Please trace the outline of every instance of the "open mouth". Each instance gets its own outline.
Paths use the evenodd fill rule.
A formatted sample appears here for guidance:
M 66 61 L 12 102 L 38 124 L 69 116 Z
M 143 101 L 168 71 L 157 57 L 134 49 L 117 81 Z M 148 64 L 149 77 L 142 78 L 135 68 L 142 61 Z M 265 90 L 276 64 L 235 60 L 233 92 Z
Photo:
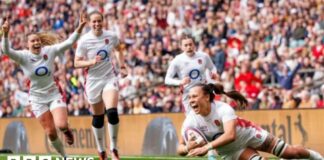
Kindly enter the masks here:
M 41 46 L 34 46 L 33 49 L 37 50 L 41 48 Z
M 195 104 L 194 104 L 190 106 L 192 106 L 192 108 L 197 108 L 199 106 Z
M 191 104 L 192 109 L 196 111 L 198 109 L 198 105 L 196 104 Z

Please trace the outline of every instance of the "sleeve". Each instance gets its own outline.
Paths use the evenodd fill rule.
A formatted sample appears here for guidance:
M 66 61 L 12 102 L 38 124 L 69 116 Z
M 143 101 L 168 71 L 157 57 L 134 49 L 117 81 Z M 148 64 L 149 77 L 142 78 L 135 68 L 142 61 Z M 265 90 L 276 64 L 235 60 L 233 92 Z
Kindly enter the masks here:
M 237 114 L 236 116 L 234 109 L 229 105 L 225 103 L 222 103 L 222 111 L 221 113 L 222 117 L 222 121 L 223 123 L 227 122 L 231 120 L 233 120 L 237 118 Z
M 87 52 L 87 51 L 82 39 L 80 40 L 79 40 L 77 44 L 76 53 L 75 52 L 76 56 L 81 57 L 85 57 Z
M 21 52 L 23 51 L 20 51 L 14 50 L 9 47 L 9 42 L 8 38 L 2 38 L 2 51 L 3 53 L 8 55 L 8 56 L 19 64 L 21 64 L 23 59 L 23 54 Z
M 79 33 L 75 32 L 73 32 L 69 37 L 69 38 L 62 42 L 53 46 L 55 49 L 56 53 L 60 53 L 60 52 L 64 51 L 69 48 L 76 42 L 80 35 Z
M 168 85 L 174 85 L 179 86 L 181 82 L 181 80 L 177 79 L 174 78 L 174 77 L 178 72 L 178 67 L 176 65 L 176 59 L 175 59 L 171 61 L 171 63 L 168 68 L 165 79 L 165 84 Z

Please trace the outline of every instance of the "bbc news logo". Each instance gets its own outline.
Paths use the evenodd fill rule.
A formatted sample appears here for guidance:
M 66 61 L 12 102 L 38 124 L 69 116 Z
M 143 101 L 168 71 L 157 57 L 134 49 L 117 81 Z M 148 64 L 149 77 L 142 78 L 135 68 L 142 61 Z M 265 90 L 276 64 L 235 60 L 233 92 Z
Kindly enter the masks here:
M 92 157 L 67 157 L 65 158 L 61 157 L 45 156 L 9 156 L 8 155 L 7 160 L 94 160 L 94 158 Z

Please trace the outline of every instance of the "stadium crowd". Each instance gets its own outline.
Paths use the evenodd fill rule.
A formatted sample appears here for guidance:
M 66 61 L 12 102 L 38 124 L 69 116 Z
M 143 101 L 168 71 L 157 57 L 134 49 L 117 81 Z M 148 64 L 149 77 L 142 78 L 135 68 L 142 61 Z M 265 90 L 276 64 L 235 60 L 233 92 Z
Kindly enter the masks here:
M 121 92 L 118 110 L 120 114 L 142 114 L 164 112 L 182 112 L 180 91 L 178 87 L 166 86 L 163 81 L 169 62 L 180 52 L 179 43 L 180 35 L 184 32 L 191 33 L 197 43 L 197 50 L 201 50 L 210 55 L 218 71 L 218 81 L 224 85 L 226 90 L 237 90 L 244 94 L 249 101 L 248 109 L 324 108 L 324 83 L 324 4 L 322 0 L 309 0 L 305 1 L 293 0 L 147 0 L 60 0 L 53 1 L 39 0 L 6 0 L 0 2 L 1 25 L 4 17 L 10 16 L 11 22 L 11 29 L 10 36 L 12 40 L 11 46 L 16 49 L 26 49 L 26 42 L 25 35 L 30 32 L 41 31 L 48 31 L 56 33 L 64 39 L 71 34 L 78 21 L 79 11 L 84 10 L 87 14 L 97 9 L 104 14 L 106 20 L 105 27 L 116 32 L 126 47 L 125 57 L 129 71 L 129 76 L 119 81 Z M 33 116 L 27 101 L 28 89 L 25 76 L 15 63 L 2 53 L 0 60 L 0 117 L 29 117 Z M 66 94 L 69 114 L 74 116 L 87 115 L 91 112 L 83 94 L 85 78 L 82 69 L 74 69 L 73 62 L 75 48 L 71 48 L 61 57 L 57 59 L 55 75 Z M 216 97 L 231 103 L 233 107 L 239 108 L 233 103 L 222 97 Z

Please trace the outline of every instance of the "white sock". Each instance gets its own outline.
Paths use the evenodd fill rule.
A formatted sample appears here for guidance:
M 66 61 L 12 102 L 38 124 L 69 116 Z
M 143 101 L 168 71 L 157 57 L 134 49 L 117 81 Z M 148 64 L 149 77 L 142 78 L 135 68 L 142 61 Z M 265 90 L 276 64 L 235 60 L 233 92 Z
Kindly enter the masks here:
M 56 140 L 52 141 L 49 140 L 52 145 L 55 149 L 62 157 L 66 157 L 67 156 L 65 152 L 64 147 L 62 143 L 58 137 Z
M 320 155 L 321 154 L 313 150 L 307 149 L 309 151 L 310 155 L 309 159 L 310 158 L 312 160 L 323 160 L 323 157 Z
M 110 150 L 117 149 L 117 138 L 118 134 L 119 124 L 111 125 L 113 124 L 108 123 L 109 138 L 110 142 Z
M 101 152 L 105 151 L 104 144 L 105 141 L 104 136 L 104 127 L 100 128 L 96 128 L 92 126 L 92 128 L 94 135 L 98 151 Z

